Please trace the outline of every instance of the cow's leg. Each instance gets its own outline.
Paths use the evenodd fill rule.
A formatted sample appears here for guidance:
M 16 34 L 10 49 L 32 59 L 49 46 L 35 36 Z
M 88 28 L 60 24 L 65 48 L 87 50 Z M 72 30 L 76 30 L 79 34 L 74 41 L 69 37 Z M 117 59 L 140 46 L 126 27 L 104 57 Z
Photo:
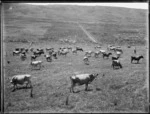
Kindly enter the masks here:
M 120 68 L 122 68 L 122 65 L 120 63 Z
M 85 91 L 87 91 L 88 87 L 88 83 L 86 84 L 85 85 Z
M 131 64 L 133 60 L 131 57 Z
M 27 87 L 29 83 L 30 82 L 26 83 L 26 90 L 27 88 Z
M 16 84 L 14 84 L 14 88 L 13 88 L 12 92 L 16 90 Z
M 72 84 L 70 88 L 70 92 L 73 92 L 74 94 L 74 84 Z
M 115 66 L 113 64 L 113 69 L 115 69 Z

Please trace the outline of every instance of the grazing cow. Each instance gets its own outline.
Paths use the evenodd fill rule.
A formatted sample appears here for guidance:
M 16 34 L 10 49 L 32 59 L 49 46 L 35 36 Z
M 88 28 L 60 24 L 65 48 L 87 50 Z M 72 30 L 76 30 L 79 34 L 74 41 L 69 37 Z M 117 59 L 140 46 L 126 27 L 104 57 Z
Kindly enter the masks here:
M 54 51 L 54 49 L 52 49 L 47 52 L 49 52 L 49 56 L 50 54 L 51 56 Z
M 110 55 L 112 55 L 112 53 L 103 53 L 103 59 L 105 57 L 109 58 Z
M 91 57 L 93 55 L 91 54 L 95 52 L 91 51 L 86 51 L 85 54 L 85 56 Z
M 119 52 L 123 54 L 123 50 L 120 48 L 115 48 L 114 52 L 115 50 L 115 52 Z
M 20 57 L 23 62 L 27 57 L 26 54 L 21 53 Z
M 83 49 L 79 47 L 76 47 L 76 50 L 79 51 L 83 51 Z
M 15 51 L 20 51 L 20 48 L 16 48 Z
M 50 51 L 55 49 L 54 48 L 46 48 L 46 51 Z
M 117 51 L 116 52 L 117 57 L 120 57 L 122 53 L 123 52 Z
M 55 59 L 57 59 L 57 52 L 53 52 L 52 55 L 54 58 Z
M 95 49 L 100 49 L 102 47 L 100 46 L 95 46 Z
M 107 47 L 107 50 L 115 50 L 115 47 L 111 45 Z
M 69 53 L 68 49 L 64 49 L 60 51 L 59 54 L 61 55 L 65 55 L 65 56 Z
M 16 75 L 12 77 L 10 83 L 14 85 L 14 87 L 13 91 L 15 91 L 17 86 L 17 84 L 22 85 L 25 83 L 26 83 L 26 89 L 29 83 L 31 88 L 32 87 L 31 80 L 31 75 L 27 74 L 23 74 L 21 75 Z
M 20 55 L 20 51 L 15 51 L 17 50 L 13 51 L 13 56 L 17 55 L 18 57 Z
M 107 52 L 104 50 L 99 50 L 101 54 L 102 52 L 102 54 L 105 53 Z
M 80 75 L 75 75 L 70 77 L 71 82 L 70 93 L 72 91 L 74 94 L 74 86 L 78 85 L 81 86 L 79 85 L 84 85 L 85 83 L 85 90 L 86 92 L 88 88 L 88 84 L 89 84 L 95 79 L 96 79 L 99 74 L 78 74 Z
M 118 60 L 119 58 L 120 57 L 116 57 L 112 56 L 112 60 Z
M 84 63 L 87 65 L 89 65 L 89 60 L 87 56 L 86 55 L 83 59 Z
M 119 60 L 112 60 L 112 66 L 114 70 L 115 67 L 119 67 L 122 68 L 122 66 Z
M 34 66 L 34 68 L 39 66 L 39 69 L 41 69 L 41 67 L 42 61 L 31 61 L 30 65 L 31 65 L 33 69 Z
M 36 55 L 31 55 L 31 61 L 35 60 L 33 61 L 35 61 L 38 56 Z
M 96 51 L 94 54 L 95 58 L 97 58 L 99 56 L 100 52 L 101 51 Z
M 131 56 L 131 64 L 133 60 L 134 60 L 138 61 L 136 62 L 139 63 L 139 60 L 142 58 L 144 58 L 142 55 L 140 56 L 135 57 L 137 56 Z
M 77 54 L 77 50 L 76 49 L 72 49 L 72 53 L 75 54 Z
M 52 62 L 52 58 L 51 55 L 44 55 L 46 58 L 47 62 Z

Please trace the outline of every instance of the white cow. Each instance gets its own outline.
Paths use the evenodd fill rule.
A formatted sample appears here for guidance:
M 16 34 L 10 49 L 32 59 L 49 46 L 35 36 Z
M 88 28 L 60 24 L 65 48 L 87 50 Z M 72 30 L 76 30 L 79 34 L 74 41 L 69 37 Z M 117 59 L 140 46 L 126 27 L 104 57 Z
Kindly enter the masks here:
M 38 67 L 38 65 L 40 70 L 42 62 L 43 61 L 31 61 L 31 63 L 30 63 L 32 67 Z
M 96 79 L 99 74 L 77 74 L 79 75 L 74 75 L 70 77 L 71 82 L 70 93 L 71 91 L 74 92 L 73 88 L 74 88 L 75 85 L 84 85 L 85 83 L 85 89 L 86 91 L 88 87 L 88 83 L 89 84 L 95 79 Z
M 24 85 L 22 84 L 26 83 L 26 89 L 27 87 L 27 86 L 29 83 L 31 88 L 32 86 L 31 79 L 31 75 L 29 74 L 24 74 L 20 75 L 16 75 L 12 77 L 10 83 L 14 85 L 14 90 L 13 91 L 16 89 L 17 85 L 17 84 Z

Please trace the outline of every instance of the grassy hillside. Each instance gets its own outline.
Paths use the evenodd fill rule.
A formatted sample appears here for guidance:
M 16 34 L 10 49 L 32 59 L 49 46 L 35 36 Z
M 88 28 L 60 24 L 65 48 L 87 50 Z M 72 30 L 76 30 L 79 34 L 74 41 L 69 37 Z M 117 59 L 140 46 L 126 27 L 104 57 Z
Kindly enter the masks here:
M 85 42 L 88 38 L 78 26 L 76 23 L 78 22 L 82 24 L 88 32 L 89 32 L 100 42 L 109 43 L 116 42 L 114 43 L 131 44 L 144 44 L 147 37 L 146 28 L 147 22 L 146 18 L 147 10 L 122 8 L 98 6 L 93 7 L 81 6 L 50 6 L 52 5 L 46 6 L 35 6 L 24 4 L 11 4 L 12 9 L 5 9 L 5 22 L 7 34 L 10 41 L 10 37 L 17 40 L 21 37 L 26 35 L 31 38 L 25 40 L 38 40 L 43 38 L 50 41 L 57 41 L 60 39 L 66 38 L 69 36 L 74 39 L 77 35 L 76 40 L 79 42 Z M 15 36 L 14 33 L 18 33 Z M 10 34 L 13 33 L 13 35 Z
M 109 112 L 107 113 L 116 112 L 129 112 L 127 113 L 136 112 L 148 112 L 149 103 L 148 100 L 148 85 L 147 64 L 148 58 L 147 54 L 148 50 L 145 46 L 136 46 L 137 51 L 137 55 L 143 55 L 145 59 L 141 59 L 138 64 L 135 63 L 131 64 L 131 56 L 133 56 L 134 45 L 127 49 L 126 44 L 132 44 L 141 45 L 145 44 L 145 40 L 147 35 L 146 30 L 146 10 L 139 10 L 123 8 L 101 7 L 61 6 L 36 6 L 20 4 L 7 4 L 5 7 L 3 20 L 4 24 L 3 29 L 4 36 L 3 49 L 3 55 L 4 63 L 2 69 L 4 73 L 4 111 L 10 113 L 21 112 L 36 112 L 41 113 L 46 112 L 50 113 L 54 112 L 58 113 L 69 112 L 73 113 L 80 112 L 99 112 Z M 76 54 L 70 52 L 65 56 L 58 56 L 58 59 L 52 58 L 52 62 L 47 62 L 45 56 L 46 53 L 36 59 L 42 61 L 42 66 L 41 70 L 33 70 L 30 65 L 32 52 L 27 53 L 27 59 L 23 62 L 19 56 L 13 56 L 12 53 L 16 48 L 32 48 L 37 49 L 41 48 L 44 49 L 52 47 L 57 51 L 61 47 L 69 47 L 75 48 L 77 46 L 82 47 L 84 51 Z M 99 50 L 94 48 L 98 44 L 92 44 L 90 40 L 76 22 L 79 22 L 98 42 L 102 44 L 102 49 L 107 50 L 107 43 L 119 44 L 123 50 L 120 60 L 123 68 L 114 70 L 111 66 L 112 62 L 111 57 L 103 59 L 102 53 L 98 58 L 92 57 L 89 58 L 90 64 L 85 66 L 83 59 L 85 55 L 85 51 L 97 51 Z M 88 91 L 84 91 L 85 86 L 76 86 L 75 89 L 76 93 L 70 93 L 69 88 L 71 83 L 69 77 L 76 74 L 81 74 L 84 73 L 98 73 L 100 74 L 96 80 L 89 84 Z M 31 74 L 32 78 L 31 79 L 33 87 L 33 98 L 30 97 L 30 89 L 24 89 L 24 85 L 19 85 L 17 91 L 12 92 L 13 88 L 10 83 L 10 79 L 13 75 L 17 75 L 19 74 Z M 75 40 L 77 43 L 72 44 L 60 42 L 66 39 Z M 68 105 L 65 104 L 68 97 Z M 31 47 L 30 41 L 34 42 Z M 112 51 L 113 57 L 116 53 Z

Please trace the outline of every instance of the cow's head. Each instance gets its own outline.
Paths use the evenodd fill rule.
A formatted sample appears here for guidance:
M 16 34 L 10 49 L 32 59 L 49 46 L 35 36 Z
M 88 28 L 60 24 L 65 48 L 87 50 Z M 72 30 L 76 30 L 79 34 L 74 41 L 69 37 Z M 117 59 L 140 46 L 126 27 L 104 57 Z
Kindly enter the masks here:
M 9 78 L 11 84 L 14 84 L 15 79 L 13 78 Z
M 100 75 L 98 73 L 94 73 L 90 75 L 90 77 L 91 81 L 92 81 L 98 77 L 96 76 Z

